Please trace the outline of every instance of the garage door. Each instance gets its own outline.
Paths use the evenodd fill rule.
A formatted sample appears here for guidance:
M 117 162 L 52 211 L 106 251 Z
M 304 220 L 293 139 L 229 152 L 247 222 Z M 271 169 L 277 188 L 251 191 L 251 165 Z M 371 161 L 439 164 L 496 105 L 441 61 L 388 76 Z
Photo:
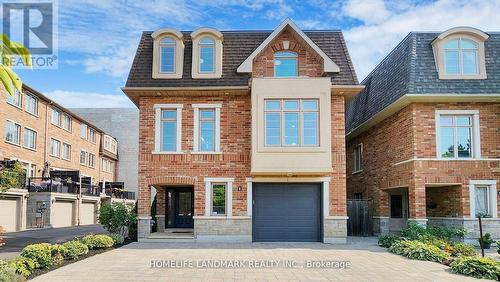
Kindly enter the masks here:
M 95 203 L 91 202 L 82 202 L 80 213 L 80 224 L 82 225 L 95 224 L 95 219 L 94 221 L 95 215 Z
M 4 199 L 0 199 L 0 224 L 6 232 L 10 232 L 17 231 L 18 213 L 18 203 L 17 199 L 11 198 L 12 199 L 6 198 Z
M 253 241 L 260 242 L 274 242 L 278 241 L 289 242 L 298 242 L 321 241 L 321 193 L 320 184 L 310 183 L 305 184 L 275 183 L 263 184 L 265 183 L 255 183 L 253 187 Z
M 52 208 L 55 210 L 52 213 L 53 217 L 54 216 L 52 225 L 54 226 L 52 227 L 65 227 L 72 226 L 73 224 L 73 202 L 67 201 L 57 201 L 53 204 Z

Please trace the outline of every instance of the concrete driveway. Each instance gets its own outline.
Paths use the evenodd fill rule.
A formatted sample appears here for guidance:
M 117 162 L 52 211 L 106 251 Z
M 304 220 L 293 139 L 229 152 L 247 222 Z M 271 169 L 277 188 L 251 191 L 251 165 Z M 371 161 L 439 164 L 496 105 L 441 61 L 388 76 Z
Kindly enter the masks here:
M 45 242 L 54 244 L 55 243 L 62 243 L 71 240 L 76 237 L 92 233 L 108 233 L 101 225 L 86 225 L 80 226 L 57 228 L 37 229 L 6 233 L 3 236 L 7 244 L 3 247 L 0 247 L 0 259 L 10 259 L 18 256 L 20 252 L 26 245 L 36 243 L 41 243 Z
M 196 281 L 232 281 L 237 280 L 260 281 L 290 280 L 295 281 L 325 280 L 334 281 L 472 281 L 475 280 L 451 273 L 448 267 L 436 263 L 410 260 L 389 253 L 384 249 L 376 246 L 376 240 L 351 240 L 348 245 L 339 246 L 316 243 L 262 243 L 244 244 L 186 243 L 135 243 L 63 267 L 38 277 L 33 281 Z

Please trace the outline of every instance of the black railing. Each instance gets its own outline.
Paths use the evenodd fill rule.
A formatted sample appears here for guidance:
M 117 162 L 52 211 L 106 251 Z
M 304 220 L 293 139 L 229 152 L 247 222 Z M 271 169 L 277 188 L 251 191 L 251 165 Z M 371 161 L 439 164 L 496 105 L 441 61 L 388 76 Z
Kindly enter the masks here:
M 122 191 L 114 188 L 107 188 L 106 187 L 105 192 L 106 195 L 114 198 L 125 199 L 135 200 L 135 192 Z
M 101 187 L 97 186 L 98 185 L 84 184 L 82 182 L 81 187 L 81 191 L 82 195 L 95 196 L 100 196 Z
M 78 194 L 79 183 L 70 182 L 62 180 L 48 178 L 40 177 L 30 177 L 28 183 L 28 192 L 50 192 L 63 193 Z

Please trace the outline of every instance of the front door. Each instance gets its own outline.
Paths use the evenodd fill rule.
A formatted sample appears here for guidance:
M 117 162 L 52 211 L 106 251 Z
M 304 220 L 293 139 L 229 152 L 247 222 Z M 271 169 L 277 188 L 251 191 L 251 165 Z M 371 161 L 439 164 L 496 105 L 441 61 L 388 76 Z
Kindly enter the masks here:
M 168 188 L 167 191 L 167 215 L 166 228 L 193 228 L 194 201 L 194 194 L 192 188 Z
M 406 227 L 407 217 L 408 219 L 407 198 L 407 193 L 405 192 L 394 194 L 390 194 L 390 218 L 389 227 L 390 231 L 399 231 Z

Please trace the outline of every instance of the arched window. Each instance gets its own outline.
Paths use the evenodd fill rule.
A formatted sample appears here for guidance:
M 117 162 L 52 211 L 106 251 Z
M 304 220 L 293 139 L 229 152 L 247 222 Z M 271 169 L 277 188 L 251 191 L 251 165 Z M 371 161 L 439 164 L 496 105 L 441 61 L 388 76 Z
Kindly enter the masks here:
M 160 40 L 160 72 L 163 73 L 175 73 L 176 42 L 173 38 L 169 37 L 165 37 Z
M 476 75 L 479 73 L 478 68 L 478 44 L 474 41 L 467 39 L 460 38 L 456 39 L 452 39 L 446 42 L 443 47 L 444 53 L 444 63 L 445 71 L 447 75 Z
M 282 51 L 274 53 L 275 77 L 291 77 L 298 76 L 298 58 L 296 53 L 288 51 Z
M 215 71 L 215 41 L 213 38 L 209 37 L 203 37 L 199 42 L 199 57 L 200 61 L 199 66 L 199 72 L 202 73 L 214 73 Z

